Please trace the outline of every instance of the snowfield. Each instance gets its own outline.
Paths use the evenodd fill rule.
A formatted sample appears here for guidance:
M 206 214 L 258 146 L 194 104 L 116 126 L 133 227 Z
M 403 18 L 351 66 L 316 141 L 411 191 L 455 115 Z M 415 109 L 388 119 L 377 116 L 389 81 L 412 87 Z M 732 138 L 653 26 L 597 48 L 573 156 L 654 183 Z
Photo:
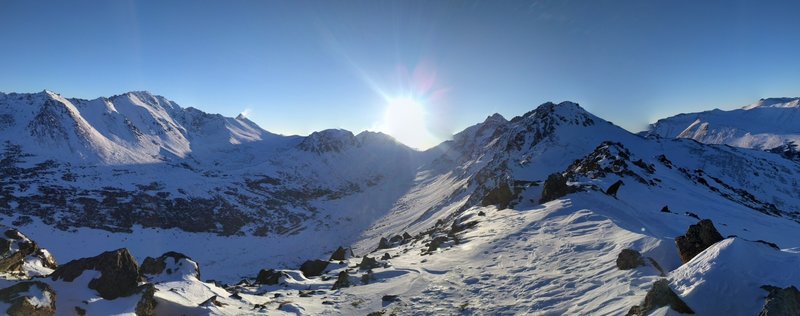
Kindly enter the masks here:
M 6 148 L 0 166 L 4 181 L 0 189 L 0 224 L 25 234 L 5 233 L 9 246 L 0 259 L 0 309 L 53 314 L 258 315 L 391 315 L 426 314 L 622 315 L 641 309 L 640 315 L 678 315 L 678 309 L 658 300 L 654 285 L 664 279 L 675 296 L 698 315 L 756 315 L 773 294 L 763 286 L 782 289 L 800 285 L 800 163 L 779 154 L 763 151 L 765 145 L 734 147 L 673 138 L 679 134 L 645 138 L 628 132 L 570 102 L 544 104 L 510 121 L 497 114 L 455 135 L 452 140 L 424 152 L 413 151 L 382 134 L 327 130 L 304 137 L 272 135 L 242 117 L 231 119 L 182 108 L 167 99 L 140 92 L 89 101 L 67 99 L 51 92 L 30 95 L 0 94 L 0 125 Z M 685 264 L 675 238 L 684 235 L 703 248 Z M 795 99 L 762 103 L 739 111 L 795 110 Z M 642 256 L 623 269 L 620 254 L 627 249 Z M 691 230 L 702 219 L 710 219 L 716 232 Z M 676 132 L 683 123 L 660 122 L 656 130 Z M 61 145 L 45 148 L 46 139 L 68 135 Z M 721 235 L 707 245 L 698 236 Z M 769 134 L 786 141 L 785 128 Z M 341 258 L 332 258 L 342 245 Z

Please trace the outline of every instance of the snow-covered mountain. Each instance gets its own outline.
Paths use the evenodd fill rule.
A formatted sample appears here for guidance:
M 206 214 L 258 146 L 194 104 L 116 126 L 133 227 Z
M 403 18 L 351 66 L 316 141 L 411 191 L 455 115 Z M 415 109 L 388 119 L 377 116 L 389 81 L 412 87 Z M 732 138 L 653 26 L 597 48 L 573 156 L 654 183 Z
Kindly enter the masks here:
M 92 101 L 72 100 L 47 92 L 33 95 L 9 94 L 1 96 L 4 150 L 0 166 L 0 223 L 25 231 L 24 240 L 8 243 L 39 246 L 10 246 L 0 259 L 0 270 L 8 265 L 2 291 L 37 308 L 86 312 L 90 314 L 128 313 L 151 314 L 535 314 L 670 315 L 690 310 L 701 315 L 753 315 L 770 308 L 800 282 L 800 164 L 768 152 L 700 143 L 691 140 L 639 136 L 628 132 L 570 102 L 546 103 L 510 120 L 496 114 L 424 152 L 415 151 L 380 133 L 324 130 L 305 137 L 272 135 L 242 117 L 233 119 L 182 108 L 166 99 L 141 92 Z M 128 288 L 105 287 L 106 274 L 129 283 Z M 787 103 L 764 102 L 763 108 L 790 108 Z M 49 255 L 62 265 L 43 266 Z M 25 281 L 35 275 L 50 275 L 46 280 Z
M 703 143 L 714 144 L 725 144 L 737 147 L 765 150 L 773 150 L 783 152 L 782 148 L 789 146 L 786 150 L 794 148 L 790 144 L 800 144 L 800 127 L 797 123 L 800 119 L 800 98 L 766 98 L 737 110 L 725 111 L 717 109 L 703 112 L 682 114 L 659 120 L 655 123 L 650 125 L 649 130 L 642 134 L 647 135 L 653 135 L 668 138 L 690 138 Z

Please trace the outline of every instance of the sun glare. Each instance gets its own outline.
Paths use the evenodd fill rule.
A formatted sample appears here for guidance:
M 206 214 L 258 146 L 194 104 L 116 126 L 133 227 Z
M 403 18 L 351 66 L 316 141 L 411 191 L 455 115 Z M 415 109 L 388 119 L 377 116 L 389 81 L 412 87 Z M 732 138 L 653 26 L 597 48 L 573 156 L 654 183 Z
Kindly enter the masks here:
M 397 98 L 389 101 L 386 108 L 381 126 L 377 129 L 392 136 L 403 144 L 419 149 L 426 149 L 436 144 L 436 140 L 429 132 L 427 126 L 427 114 L 422 103 L 416 100 L 409 98 Z

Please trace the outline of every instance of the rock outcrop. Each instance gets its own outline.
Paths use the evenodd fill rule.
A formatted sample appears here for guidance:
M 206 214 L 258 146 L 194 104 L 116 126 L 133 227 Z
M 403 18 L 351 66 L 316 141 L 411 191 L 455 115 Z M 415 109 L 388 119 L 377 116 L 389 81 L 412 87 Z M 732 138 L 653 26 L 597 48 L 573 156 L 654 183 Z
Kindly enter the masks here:
M 538 203 L 545 203 L 560 198 L 572 192 L 571 188 L 567 184 L 567 179 L 560 173 L 555 173 L 548 176 L 543 185 L 542 195 Z
M 308 278 L 309 277 L 320 276 L 324 271 L 327 267 L 329 263 L 328 261 L 320 260 L 307 260 L 301 265 L 300 269 L 304 276 Z
M 181 253 L 170 251 L 156 258 L 149 257 L 145 258 L 139 271 L 142 276 L 149 277 L 155 276 L 163 274 L 169 275 L 188 276 L 200 277 L 199 265 L 189 257 Z
M 675 238 L 676 243 L 681 260 L 684 263 L 688 262 L 697 255 L 715 243 L 724 240 L 722 236 L 713 225 L 712 221 L 708 219 L 704 219 L 689 227 L 685 235 L 679 236 Z
M 482 206 L 496 205 L 500 209 L 504 209 L 509 207 L 511 203 L 514 199 L 514 194 L 510 187 L 507 183 L 501 183 L 500 185 L 494 188 L 487 193 L 483 198 L 481 202 Z
M 22 282 L 7 288 L 0 290 L 0 300 L 7 308 L 4 312 L 8 315 L 45 316 L 55 315 L 56 310 L 56 294 L 48 284 L 41 282 Z
M 112 300 L 116 298 L 132 295 L 137 291 L 140 278 L 138 265 L 135 259 L 125 247 L 117 250 L 105 252 L 97 256 L 88 258 L 84 258 L 71 261 L 61 266 L 53 272 L 50 276 L 54 281 L 62 280 L 66 282 L 72 282 L 87 270 L 92 270 L 100 272 L 100 276 L 91 280 L 88 284 L 88 288 L 96 290 L 104 299 Z
M 349 275 L 347 271 L 341 271 L 338 275 L 337 279 L 334 283 L 332 287 L 332 290 L 336 290 L 341 288 L 348 287 L 350 286 Z
M 379 265 L 376 259 L 368 256 L 364 256 L 358 266 L 360 270 L 367 270 L 379 267 Z
M 11 273 L 25 275 L 38 275 L 43 273 L 39 271 L 24 271 L 24 265 L 26 261 L 36 261 L 42 266 L 49 269 L 55 269 L 59 265 L 48 251 L 40 248 L 34 241 L 15 229 L 9 229 L 4 234 L 3 238 L 0 238 L 0 273 Z
M 258 274 L 255 281 L 257 284 L 274 285 L 279 283 L 281 277 L 285 276 L 285 273 L 281 271 L 277 271 L 273 269 L 261 269 Z
M 800 292 L 794 285 L 786 288 L 780 288 L 772 286 L 763 286 L 761 287 L 769 292 L 764 305 L 764 306 L 757 316 L 781 316 L 800 315 Z
M 645 264 L 644 258 L 642 256 L 638 251 L 630 249 L 623 249 L 619 254 L 616 260 L 616 266 L 621 270 L 628 270 L 636 268 L 640 266 L 644 266 Z
M 653 311 L 664 306 L 670 306 L 671 309 L 679 313 L 688 314 L 694 314 L 693 310 L 676 294 L 672 290 L 669 286 L 669 281 L 666 279 L 660 279 L 654 283 L 652 288 L 648 292 L 645 297 L 644 302 L 640 305 L 631 307 L 627 315 L 630 316 L 642 316 L 650 314 Z
M 619 180 L 614 183 L 607 189 L 605 193 L 616 198 L 618 190 L 625 183 L 621 180 Z
M 346 250 L 345 248 L 340 246 L 333 252 L 329 260 L 332 261 L 341 261 L 346 259 Z

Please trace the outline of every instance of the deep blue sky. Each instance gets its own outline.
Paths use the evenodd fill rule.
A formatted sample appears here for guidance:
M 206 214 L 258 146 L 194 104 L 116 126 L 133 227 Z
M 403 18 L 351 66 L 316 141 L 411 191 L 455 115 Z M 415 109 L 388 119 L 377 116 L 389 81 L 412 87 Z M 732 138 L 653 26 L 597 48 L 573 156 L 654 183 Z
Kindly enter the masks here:
M 575 100 L 591 112 L 635 132 L 657 118 L 682 112 L 743 106 L 765 96 L 800 96 L 800 6 L 797 1 L 423 1 L 386 2 L 382 1 L 13 1 L 0 0 L 0 92 L 31 92 L 49 89 L 70 97 L 92 98 L 143 89 L 209 112 L 234 116 L 248 108 L 248 116 L 267 130 L 285 134 L 303 134 L 326 128 L 344 128 L 357 132 L 380 125 L 388 99 L 411 92 L 423 101 L 431 123 L 430 130 L 441 138 L 498 112 L 509 118 L 525 112 L 546 101 Z

